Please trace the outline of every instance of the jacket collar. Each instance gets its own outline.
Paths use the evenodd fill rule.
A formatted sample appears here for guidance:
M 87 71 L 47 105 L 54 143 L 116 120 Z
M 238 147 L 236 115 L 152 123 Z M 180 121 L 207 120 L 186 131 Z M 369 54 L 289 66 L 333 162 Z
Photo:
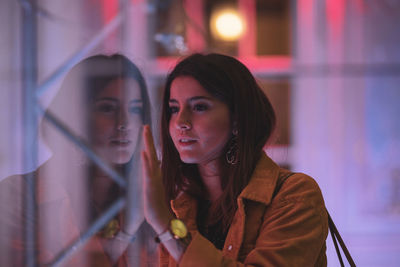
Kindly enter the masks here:
M 173 200 L 171 200 L 170 204 L 173 211 L 177 218 L 181 219 L 181 220 L 185 221 L 186 225 L 189 230 L 196 230 L 197 228 L 196 222 L 197 206 L 197 200 L 188 194 L 184 192 L 182 192 Z
M 263 152 L 262 155 L 256 167 L 248 184 L 242 191 L 239 196 L 239 199 L 246 199 L 262 203 L 266 205 L 270 204 L 274 189 L 275 189 L 278 178 L 279 177 L 280 167 L 275 163 Z
M 246 199 L 262 203 L 266 205 L 270 204 L 273 192 L 275 188 L 279 175 L 280 167 L 275 163 L 263 152 L 256 166 L 248 185 L 243 189 L 238 198 L 239 199 Z M 186 217 L 195 217 L 197 210 L 197 201 L 189 195 L 183 192 L 177 196 L 177 198 L 171 201 L 171 206 L 177 217 L 183 219 Z

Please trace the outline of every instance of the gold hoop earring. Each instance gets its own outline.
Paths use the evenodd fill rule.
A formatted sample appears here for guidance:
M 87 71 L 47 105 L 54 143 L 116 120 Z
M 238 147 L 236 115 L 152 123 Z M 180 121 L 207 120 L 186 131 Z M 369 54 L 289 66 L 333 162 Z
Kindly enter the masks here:
M 233 165 L 237 164 L 238 160 L 238 153 L 237 134 L 237 129 L 235 133 L 234 131 L 233 137 L 232 137 L 230 142 L 230 146 L 225 156 L 228 164 Z

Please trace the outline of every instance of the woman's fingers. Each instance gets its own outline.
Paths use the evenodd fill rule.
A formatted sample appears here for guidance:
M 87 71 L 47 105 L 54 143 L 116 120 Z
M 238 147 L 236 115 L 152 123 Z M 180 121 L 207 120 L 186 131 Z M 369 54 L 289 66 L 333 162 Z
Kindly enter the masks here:
M 142 166 L 145 176 L 148 179 L 158 179 L 155 177 L 153 177 L 158 175 L 160 171 L 159 168 L 159 163 L 154 145 L 154 143 L 152 135 L 148 125 L 146 125 L 145 124 L 143 133 L 144 145 L 144 149 L 142 152 Z
M 143 187 L 144 185 L 146 190 L 147 189 L 147 185 L 149 181 L 147 180 L 150 178 L 151 174 L 151 168 L 149 162 L 148 157 L 145 151 L 143 151 L 141 152 L 142 160 L 142 165 L 143 179 L 144 177 L 143 183 Z
M 157 233 L 162 232 L 165 228 L 172 216 L 165 201 L 165 196 L 160 167 L 152 135 L 149 126 L 145 125 L 143 133 L 144 145 L 144 149 L 141 154 L 142 158 L 143 179 L 144 199 L 144 213 L 147 221 Z
M 145 125 L 144 128 L 144 140 L 145 150 L 147 154 L 149 162 L 150 163 L 154 163 L 158 164 L 158 160 L 153 138 L 149 125 Z

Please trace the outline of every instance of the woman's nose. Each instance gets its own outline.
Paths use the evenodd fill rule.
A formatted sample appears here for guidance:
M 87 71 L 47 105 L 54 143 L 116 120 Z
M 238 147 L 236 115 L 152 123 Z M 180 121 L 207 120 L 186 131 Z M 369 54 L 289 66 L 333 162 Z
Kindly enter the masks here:
M 117 129 L 121 131 L 130 129 L 131 122 L 130 124 L 129 119 L 128 111 L 122 109 L 118 112 L 117 123 Z
M 177 129 L 182 130 L 187 130 L 191 129 L 192 125 L 191 124 L 191 120 L 189 112 L 184 109 L 177 114 L 176 125 Z

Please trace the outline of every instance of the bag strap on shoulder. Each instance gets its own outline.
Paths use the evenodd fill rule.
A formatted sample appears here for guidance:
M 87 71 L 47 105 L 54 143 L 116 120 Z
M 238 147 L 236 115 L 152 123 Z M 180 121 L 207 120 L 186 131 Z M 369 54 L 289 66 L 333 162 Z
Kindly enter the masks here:
M 356 266 L 353 259 L 352 258 L 349 251 L 346 246 L 337 229 L 327 209 L 326 210 L 328 217 L 328 225 L 335 248 L 338 258 L 342 267 L 344 267 L 345 266 L 343 261 L 339 247 L 337 243 L 338 241 L 342 250 L 345 255 L 347 260 L 351 267 L 355 267 Z M 277 184 L 273 193 L 272 198 L 274 198 L 277 194 L 281 188 L 284 182 L 291 176 L 295 174 L 296 173 L 290 172 L 282 178 L 277 181 Z

